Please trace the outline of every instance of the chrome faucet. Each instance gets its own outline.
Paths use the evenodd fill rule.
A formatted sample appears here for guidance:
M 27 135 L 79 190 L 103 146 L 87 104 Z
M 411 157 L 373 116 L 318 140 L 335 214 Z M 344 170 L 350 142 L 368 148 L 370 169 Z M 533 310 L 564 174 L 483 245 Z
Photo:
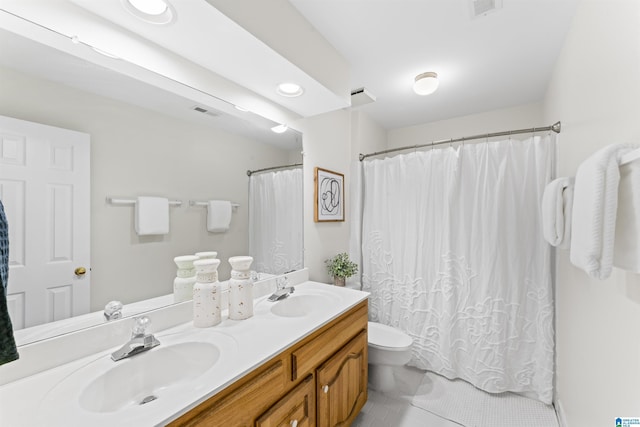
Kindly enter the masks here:
M 104 316 L 107 321 L 119 319 L 122 317 L 122 313 L 123 305 L 120 301 L 111 301 L 105 305 L 104 312 Z
M 294 293 L 295 289 L 293 286 L 288 286 L 289 282 L 286 275 L 276 279 L 276 286 L 277 290 L 268 298 L 268 301 L 275 302 L 287 298 L 290 294 Z
M 151 334 L 147 332 L 150 322 L 149 318 L 145 316 L 142 316 L 134 318 L 134 325 L 132 329 L 132 334 L 131 339 L 118 350 L 112 353 L 111 356 L 112 360 L 117 361 L 127 358 L 148 350 L 160 344 L 160 342 Z

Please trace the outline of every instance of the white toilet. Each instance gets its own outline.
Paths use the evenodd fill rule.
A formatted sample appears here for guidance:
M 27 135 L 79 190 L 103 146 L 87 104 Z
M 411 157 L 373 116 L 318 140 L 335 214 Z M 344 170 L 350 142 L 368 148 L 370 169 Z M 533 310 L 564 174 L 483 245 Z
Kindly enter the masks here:
M 368 343 L 369 385 L 373 390 L 382 391 L 389 391 L 395 388 L 395 382 L 393 374 L 393 367 L 405 365 L 411 359 L 411 346 L 413 341 L 410 336 L 395 328 L 375 322 L 368 322 Z

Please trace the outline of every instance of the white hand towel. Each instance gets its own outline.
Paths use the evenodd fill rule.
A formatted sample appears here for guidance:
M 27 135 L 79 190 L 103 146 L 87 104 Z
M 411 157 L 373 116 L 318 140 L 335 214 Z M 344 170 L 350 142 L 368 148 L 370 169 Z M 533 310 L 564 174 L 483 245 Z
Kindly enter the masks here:
M 548 184 L 545 188 L 542 200 L 542 210 L 543 236 L 552 246 L 556 246 L 562 248 L 568 248 L 570 243 L 571 227 L 571 210 L 573 202 L 573 188 L 574 178 L 565 177 L 556 179 Z
M 636 160 L 632 162 L 620 167 L 620 179 L 618 195 L 618 205 L 614 249 L 614 266 L 640 274 L 640 160 Z
M 169 203 L 168 199 L 159 197 L 138 197 L 136 201 L 135 210 L 135 230 L 138 235 L 161 235 L 169 233 Z
M 210 200 L 207 204 L 208 209 L 207 222 L 207 229 L 211 232 L 224 232 L 229 229 L 232 215 L 232 205 L 230 201 Z
M 611 274 L 613 262 L 616 214 L 618 202 L 618 187 L 620 175 L 619 168 L 620 157 L 637 146 L 630 144 L 618 144 L 608 146 L 596 152 L 582 163 L 578 168 L 575 179 L 570 259 L 573 264 L 587 272 L 590 276 L 602 280 L 607 278 Z

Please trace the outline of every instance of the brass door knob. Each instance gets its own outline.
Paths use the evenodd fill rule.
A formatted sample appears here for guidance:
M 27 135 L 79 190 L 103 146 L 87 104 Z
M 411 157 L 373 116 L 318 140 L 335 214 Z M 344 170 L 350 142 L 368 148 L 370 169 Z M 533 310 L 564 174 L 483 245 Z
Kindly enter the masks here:
M 78 276 L 82 276 L 86 274 L 86 269 L 83 267 L 78 267 L 74 270 L 74 274 Z

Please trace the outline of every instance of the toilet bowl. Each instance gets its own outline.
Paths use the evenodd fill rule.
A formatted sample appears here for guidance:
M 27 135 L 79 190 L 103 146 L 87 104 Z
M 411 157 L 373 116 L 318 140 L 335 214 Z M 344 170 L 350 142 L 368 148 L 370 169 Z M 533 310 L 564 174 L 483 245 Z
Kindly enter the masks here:
M 411 359 L 411 350 L 412 340 L 410 336 L 399 330 L 393 327 L 374 322 L 368 322 L 368 352 L 369 374 L 369 385 L 373 390 L 382 391 L 389 391 L 395 388 L 395 380 L 393 374 L 393 367 L 405 365 Z

